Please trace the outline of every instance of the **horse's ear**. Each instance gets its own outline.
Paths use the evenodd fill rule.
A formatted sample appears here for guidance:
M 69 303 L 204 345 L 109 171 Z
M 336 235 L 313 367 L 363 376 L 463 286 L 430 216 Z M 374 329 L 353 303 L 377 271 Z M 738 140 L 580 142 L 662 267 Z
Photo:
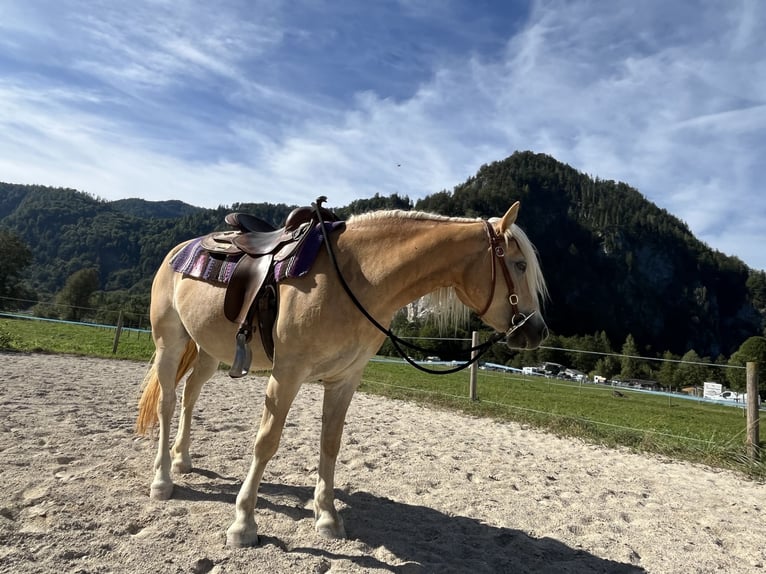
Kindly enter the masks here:
M 508 210 L 502 218 L 498 225 L 498 230 L 501 234 L 509 230 L 514 223 L 517 217 L 520 206 L 520 202 L 516 201 Z

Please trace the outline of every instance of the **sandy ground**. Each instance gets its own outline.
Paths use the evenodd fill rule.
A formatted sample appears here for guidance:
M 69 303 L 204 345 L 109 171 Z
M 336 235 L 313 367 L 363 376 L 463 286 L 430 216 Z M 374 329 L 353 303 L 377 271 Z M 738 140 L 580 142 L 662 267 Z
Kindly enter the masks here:
M 722 471 L 596 447 L 508 424 L 426 409 L 416 405 L 358 394 L 351 405 L 337 472 L 337 502 L 350 538 L 330 542 L 316 537 L 309 504 L 316 475 L 321 389 L 313 384 L 303 388 L 290 415 L 280 451 L 267 469 L 256 513 L 262 545 L 246 550 L 225 547 L 225 531 L 232 520 L 236 494 L 249 464 L 254 422 L 259 416 L 264 380 L 254 377 L 234 381 L 221 372 L 202 391 L 193 432 L 193 473 L 178 477 L 173 500 L 161 502 L 148 499 L 155 440 L 133 436 L 136 400 L 146 364 L 50 355 L 0 354 L 0 572 L 122 573 L 347 572 L 440 572 L 661 573 L 764 572 L 766 568 L 766 487 Z

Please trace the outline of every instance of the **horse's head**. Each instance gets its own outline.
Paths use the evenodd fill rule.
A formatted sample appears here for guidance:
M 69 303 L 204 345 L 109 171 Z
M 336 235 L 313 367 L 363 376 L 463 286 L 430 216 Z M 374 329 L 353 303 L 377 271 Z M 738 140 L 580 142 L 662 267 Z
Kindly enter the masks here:
M 511 348 L 526 349 L 536 349 L 548 335 L 548 330 L 541 312 L 541 303 L 547 296 L 547 290 L 535 248 L 524 233 L 515 223 L 520 204 L 516 201 L 501 219 L 493 218 L 486 223 L 490 246 L 491 272 L 490 294 L 485 307 L 479 314 L 484 322 L 501 332 L 506 332 L 506 344 Z M 486 277 L 486 270 L 481 276 Z

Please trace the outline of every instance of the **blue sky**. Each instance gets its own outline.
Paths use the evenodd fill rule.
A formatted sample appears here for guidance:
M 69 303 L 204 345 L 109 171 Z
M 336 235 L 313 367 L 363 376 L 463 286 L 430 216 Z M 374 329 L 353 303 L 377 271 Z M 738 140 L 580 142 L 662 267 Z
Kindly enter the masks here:
M 0 181 L 70 187 L 104 198 L 178 199 L 207 208 L 241 202 L 307 203 L 323 193 L 337 207 L 358 198 L 397 192 L 415 199 L 460 184 L 483 165 L 525 149 L 548 154 L 592 176 L 626 182 L 682 220 L 706 243 L 759 269 L 766 269 L 766 196 L 763 192 L 766 146 L 766 4 L 757 0 L 624 2 L 576 0 L 505 1 L 471 0 L 332 1 L 328 0 L 134 0 L 130 2 L 78 0 L 0 2 Z

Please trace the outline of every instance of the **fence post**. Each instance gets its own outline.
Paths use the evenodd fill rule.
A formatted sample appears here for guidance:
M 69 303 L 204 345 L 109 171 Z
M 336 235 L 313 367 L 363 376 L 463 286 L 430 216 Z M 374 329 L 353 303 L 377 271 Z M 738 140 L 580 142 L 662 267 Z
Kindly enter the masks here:
M 759 408 L 758 375 L 758 363 L 754 362 L 747 362 L 746 366 L 747 388 L 746 386 L 747 398 L 747 450 L 748 458 L 753 462 L 757 462 L 759 458 L 760 443 L 759 434 Z
M 476 361 L 471 364 L 470 368 L 469 391 L 469 396 L 470 400 L 474 401 L 478 400 L 477 389 L 478 360 Z M 472 331 L 472 347 L 477 347 L 479 343 L 479 335 L 477 331 Z M 474 350 L 471 356 L 472 359 L 476 357 L 478 351 Z
M 113 354 L 116 354 L 123 326 L 123 313 L 124 312 L 120 311 L 119 315 L 113 343 Z

